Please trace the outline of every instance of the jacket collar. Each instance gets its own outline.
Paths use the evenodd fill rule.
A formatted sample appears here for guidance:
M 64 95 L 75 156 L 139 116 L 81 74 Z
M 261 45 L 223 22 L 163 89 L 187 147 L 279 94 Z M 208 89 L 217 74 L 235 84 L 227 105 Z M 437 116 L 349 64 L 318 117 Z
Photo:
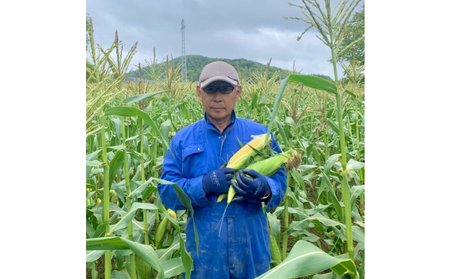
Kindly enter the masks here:
M 231 116 L 231 120 L 227 127 L 224 129 L 223 134 L 230 130 L 234 127 L 235 120 L 236 120 L 235 112 L 233 109 Z M 219 129 L 209 120 L 205 111 L 204 116 L 204 118 L 206 122 L 208 129 L 211 129 L 215 130 L 219 133 L 221 133 Z

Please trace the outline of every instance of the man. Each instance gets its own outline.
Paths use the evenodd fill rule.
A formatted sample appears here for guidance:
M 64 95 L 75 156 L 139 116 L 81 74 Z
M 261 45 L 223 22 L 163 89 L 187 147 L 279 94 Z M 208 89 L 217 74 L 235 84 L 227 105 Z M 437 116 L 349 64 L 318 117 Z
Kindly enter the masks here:
M 286 171 L 281 167 L 271 178 L 252 171 L 235 171 L 222 166 L 241 148 L 239 141 L 244 145 L 252 140 L 252 135 L 259 135 L 267 132 L 267 127 L 252 121 L 236 117 L 234 110 L 235 104 L 239 99 L 242 91 L 238 75 L 234 67 L 222 61 L 216 61 L 205 66 L 201 73 L 196 91 L 205 112 L 203 119 L 178 131 L 170 143 L 171 152 L 166 152 L 161 178 L 177 184 L 191 200 L 194 211 L 194 217 L 199 239 L 199 254 L 197 254 L 192 220 L 188 217 L 186 248 L 192 255 L 194 263 L 192 278 L 255 278 L 268 270 L 271 259 L 267 221 L 261 203 L 267 204 L 267 209 L 277 207 L 283 198 L 286 190 Z M 163 203 L 173 210 L 185 209 L 177 197 L 172 185 L 158 184 L 158 190 Z M 216 202 L 219 195 L 228 192 L 234 174 L 238 183 L 235 188 L 238 196 L 236 201 L 231 202 L 225 212 L 226 199 L 220 203 Z M 272 135 L 271 149 L 282 152 Z

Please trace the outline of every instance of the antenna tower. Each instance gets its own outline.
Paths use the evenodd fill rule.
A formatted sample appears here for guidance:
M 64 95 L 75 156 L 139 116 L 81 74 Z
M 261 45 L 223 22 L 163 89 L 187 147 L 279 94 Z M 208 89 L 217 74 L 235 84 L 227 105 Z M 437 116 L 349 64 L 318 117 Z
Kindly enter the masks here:
M 182 42 L 182 63 L 182 72 L 183 80 L 187 80 L 187 65 L 186 61 L 185 44 L 185 28 L 184 19 L 182 19 L 181 24 Z

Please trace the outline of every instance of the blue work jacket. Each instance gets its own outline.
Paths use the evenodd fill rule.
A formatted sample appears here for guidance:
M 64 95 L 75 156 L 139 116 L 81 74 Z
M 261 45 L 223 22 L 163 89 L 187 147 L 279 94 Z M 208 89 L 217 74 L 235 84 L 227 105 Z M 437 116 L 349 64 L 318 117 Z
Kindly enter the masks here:
M 230 159 L 241 147 L 239 143 L 245 144 L 252 140 L 252 135 L 259 135 L 267 132 L 267 128 L 260 124 L 249 120 L 236 117 L 233 110 L 231 123 L 221 132 L 208 120 L 206 114 L 204 119 L 179 130 L 171 140 L 170 147 L 165 156 L 161 178 L 177 184 L 191 200 L 194 211 L 194 219 L 199 239 L 199 254 L 197 254 L 194 236 L 193 223 L 189 215 L 186 233 L 186 249 L 191 253 L 194 263 L 194 268 L 190 278 L 213 278 L 217 279 L 226 278 L 254 278 L 268 270 L 271 258 L 267 220 L 263 211 L 261 202 L 255 201 L 231 202 L 225 212 L 226 204 L 226 199 L 217 204 L 217 195 L 205 196 L 202 185 L 202 178 L 208 172 L 217 168 Z M 268 209 L 277 207 L 283 199 L 286 189 L 286 173 L 284 168 L 280 168 L 273 176 L 266 177 L 272 194 L 269 201 L 265 201 Z M 163 203 L 168 207 L 174 210 L 186 209 L 178 199 L 172 184 L 158 184 L 158 191 Z M 271 134 L 272 138 L 271 146 L 274 151 L 282 152 Z

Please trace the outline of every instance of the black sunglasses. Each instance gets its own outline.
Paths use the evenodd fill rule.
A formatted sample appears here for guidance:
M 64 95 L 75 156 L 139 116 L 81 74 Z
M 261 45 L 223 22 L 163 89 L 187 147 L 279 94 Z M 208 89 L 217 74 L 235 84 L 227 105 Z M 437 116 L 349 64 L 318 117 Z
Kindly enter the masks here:
M 215 94 L 218 89 L 220 93 L 224 94 L 228 94 L 232 93 L 235 88 L 236 87 L 230 86 L 222 86 L 220 87 L 208 86 L 201 89 L 207 94 Z

